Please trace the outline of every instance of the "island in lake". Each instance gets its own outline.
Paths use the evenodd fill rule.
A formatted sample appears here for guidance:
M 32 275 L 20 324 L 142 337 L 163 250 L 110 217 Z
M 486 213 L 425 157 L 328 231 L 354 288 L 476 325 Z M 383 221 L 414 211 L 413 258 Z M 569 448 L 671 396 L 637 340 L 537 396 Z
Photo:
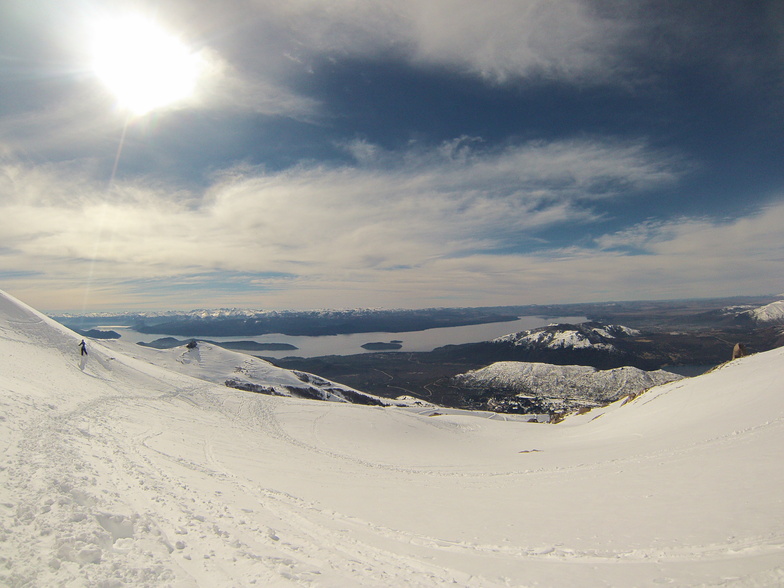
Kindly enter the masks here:
M 84 330 L 74 329 L 77 333 L 85 337 L 96 339 L 118 339 L 122 336 L 115 331 L 111 330 L 102 330 L 96 329 Z
M 393 340 L 389 342 L 372 342 L 364 344 L 361 347 L 364 349 L 373 351 L 392 350 L 398 350 L 402 348 L 402 341 L 398 340 Z

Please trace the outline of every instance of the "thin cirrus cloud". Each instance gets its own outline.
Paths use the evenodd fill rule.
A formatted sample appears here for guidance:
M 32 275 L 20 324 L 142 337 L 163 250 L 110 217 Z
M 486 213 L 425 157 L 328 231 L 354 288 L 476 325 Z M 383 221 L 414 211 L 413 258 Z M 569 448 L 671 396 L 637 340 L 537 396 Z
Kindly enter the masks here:
M 589 3 L 570 0 L 555 2 L 544 0 L 496 0 L 492 5 L 468 0 L 386 0 L 370 3 L 342 0 L 327 4 L 320 1 L 304 0 L 284 3 L 257 1 L 253 5 L 276 25 L 287 29 L 296 40 L 291 53 L 306 59 L 314 54 L 326 54 L 340 57 L 378 55 L 387 53 L 419 63 L 447 66 L 499 82 L 512 78 L 536 75 L 593 83 L 613 77 L 626 69 L 619 57 L 618 49 L 627 43 L 633 29 L 628 22 L 597 10 Z
M 534 75 L 584 82 L 606 81 L 624 69 L 616 51 L 630 32 L 624 22 L 603 17 L 584 2 L 504 1 L 494 3 L 492 11 L 480 3 L 465 1 L 450 3 L 436 0 L 429 2 L 409 2 L 406 7 L 414 32 L 415 58 L 424 62 L 453 64 L 492 80 L 501 82 L 511 77 L 523 77 Z M 448 21 L 437 17 L 448 9 L 453 17 Z
M 205 67 L 199 88 L 193 101 L 186 106 L 209 109 L 248 112 L 270 116 L 285 116 L 305 120 L 316 118 L 321 110 L 318 100 L 298 94 L 279 81 L 273 78 L 245 73 L 213 50 L 205 48 L 200 53 Z

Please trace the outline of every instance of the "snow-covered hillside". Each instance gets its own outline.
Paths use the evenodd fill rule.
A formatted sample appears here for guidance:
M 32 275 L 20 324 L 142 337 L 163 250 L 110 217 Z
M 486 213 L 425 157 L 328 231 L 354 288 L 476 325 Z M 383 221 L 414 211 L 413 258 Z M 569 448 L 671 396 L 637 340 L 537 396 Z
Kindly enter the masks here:
M 633 395 L 652 387 L 680 379 L 682 377 L 662 370 L 646 371 L 631 367 L 624 367 L 607 370 L 600 370 L 587 366 L 562 366 L 549 364 L 506 361 L 494 363 L 486 367 L 456 376 L 455 381 L 464 387 L 481 387 L 506 390 L 514 393 L 547 398 L 554 397 L 606 404 L 624 396 Z
M 745 312 L 744 315 L 746 315 L 750 318 L 757 324 L 784 324 L 784 300 L 780 300 Z
M 394 404 L 404 404 L 405 400 L 393 401 L 365 393 L 309 373 L 279 368 L 264 360 L 247 354 L 224 349 L 216 345 L 202 341 L 163 350 L 159 350 L 117 340 L 104 342 L 106 347 L 186 375 L 211 382 L 249 391 L 282 396 L 290 396 L 310 399 L 384 406 Z
M 616 352 L 615 339 L 639 335 L 639 331 L 618 325 L 604 325 L 589 322 L 578 325 L 551 325 L 546 327 L 514 333 L 495 339 L 495 343 L 509 343 L 519 347 L 550 349 L 591 349 L 612 352 Z
M 483 414 L 436 414 L 434 410 L 358 406 L 247 393 L 180 374 L 92 341 L 84 363 L 78 353 L 79 336 L 0 292 L 0 586 L 174 586 L 178 587 L 311 586 L 772 586 L 784 583 L 784 348 L 739 359 L 710 374 L 657 387 L 623 406 L 616 404 L 550 426 L 524 423 Z

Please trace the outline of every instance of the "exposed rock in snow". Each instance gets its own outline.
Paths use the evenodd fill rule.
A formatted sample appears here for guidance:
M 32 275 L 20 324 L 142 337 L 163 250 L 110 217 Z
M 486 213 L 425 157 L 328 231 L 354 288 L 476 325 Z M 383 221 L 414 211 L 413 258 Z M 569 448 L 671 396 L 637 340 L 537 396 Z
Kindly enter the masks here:
M 430 408 L 434 408 L 438 406 L 438 405 L 428 402 L 416 397 L 407 395 L 401 395 L 396 398 L 397 403 L 399 403 L 405 406 L 419 407 Z

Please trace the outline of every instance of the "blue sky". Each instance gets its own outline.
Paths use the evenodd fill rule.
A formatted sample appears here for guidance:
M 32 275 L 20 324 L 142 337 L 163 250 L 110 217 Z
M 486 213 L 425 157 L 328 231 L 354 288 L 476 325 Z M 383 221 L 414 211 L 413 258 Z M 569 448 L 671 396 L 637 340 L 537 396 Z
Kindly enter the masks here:
M 230 306 L 277 309 L 466 306 L 775 294 L 784 289 L 784 3 L 771 1 L 399 0 L 266 0 L 145 2 L 6 0 L 0 8 L 0 287 L 42 310 L 177 309 Z M 199 63 L 199 74 L 189 94 L 142 114 L 132 113 L 95 66 L 94 31 L 108 22 L 124 22 L 137 14 L 174 36 Z M 151 40 L 138 38 L 139 52 Z

